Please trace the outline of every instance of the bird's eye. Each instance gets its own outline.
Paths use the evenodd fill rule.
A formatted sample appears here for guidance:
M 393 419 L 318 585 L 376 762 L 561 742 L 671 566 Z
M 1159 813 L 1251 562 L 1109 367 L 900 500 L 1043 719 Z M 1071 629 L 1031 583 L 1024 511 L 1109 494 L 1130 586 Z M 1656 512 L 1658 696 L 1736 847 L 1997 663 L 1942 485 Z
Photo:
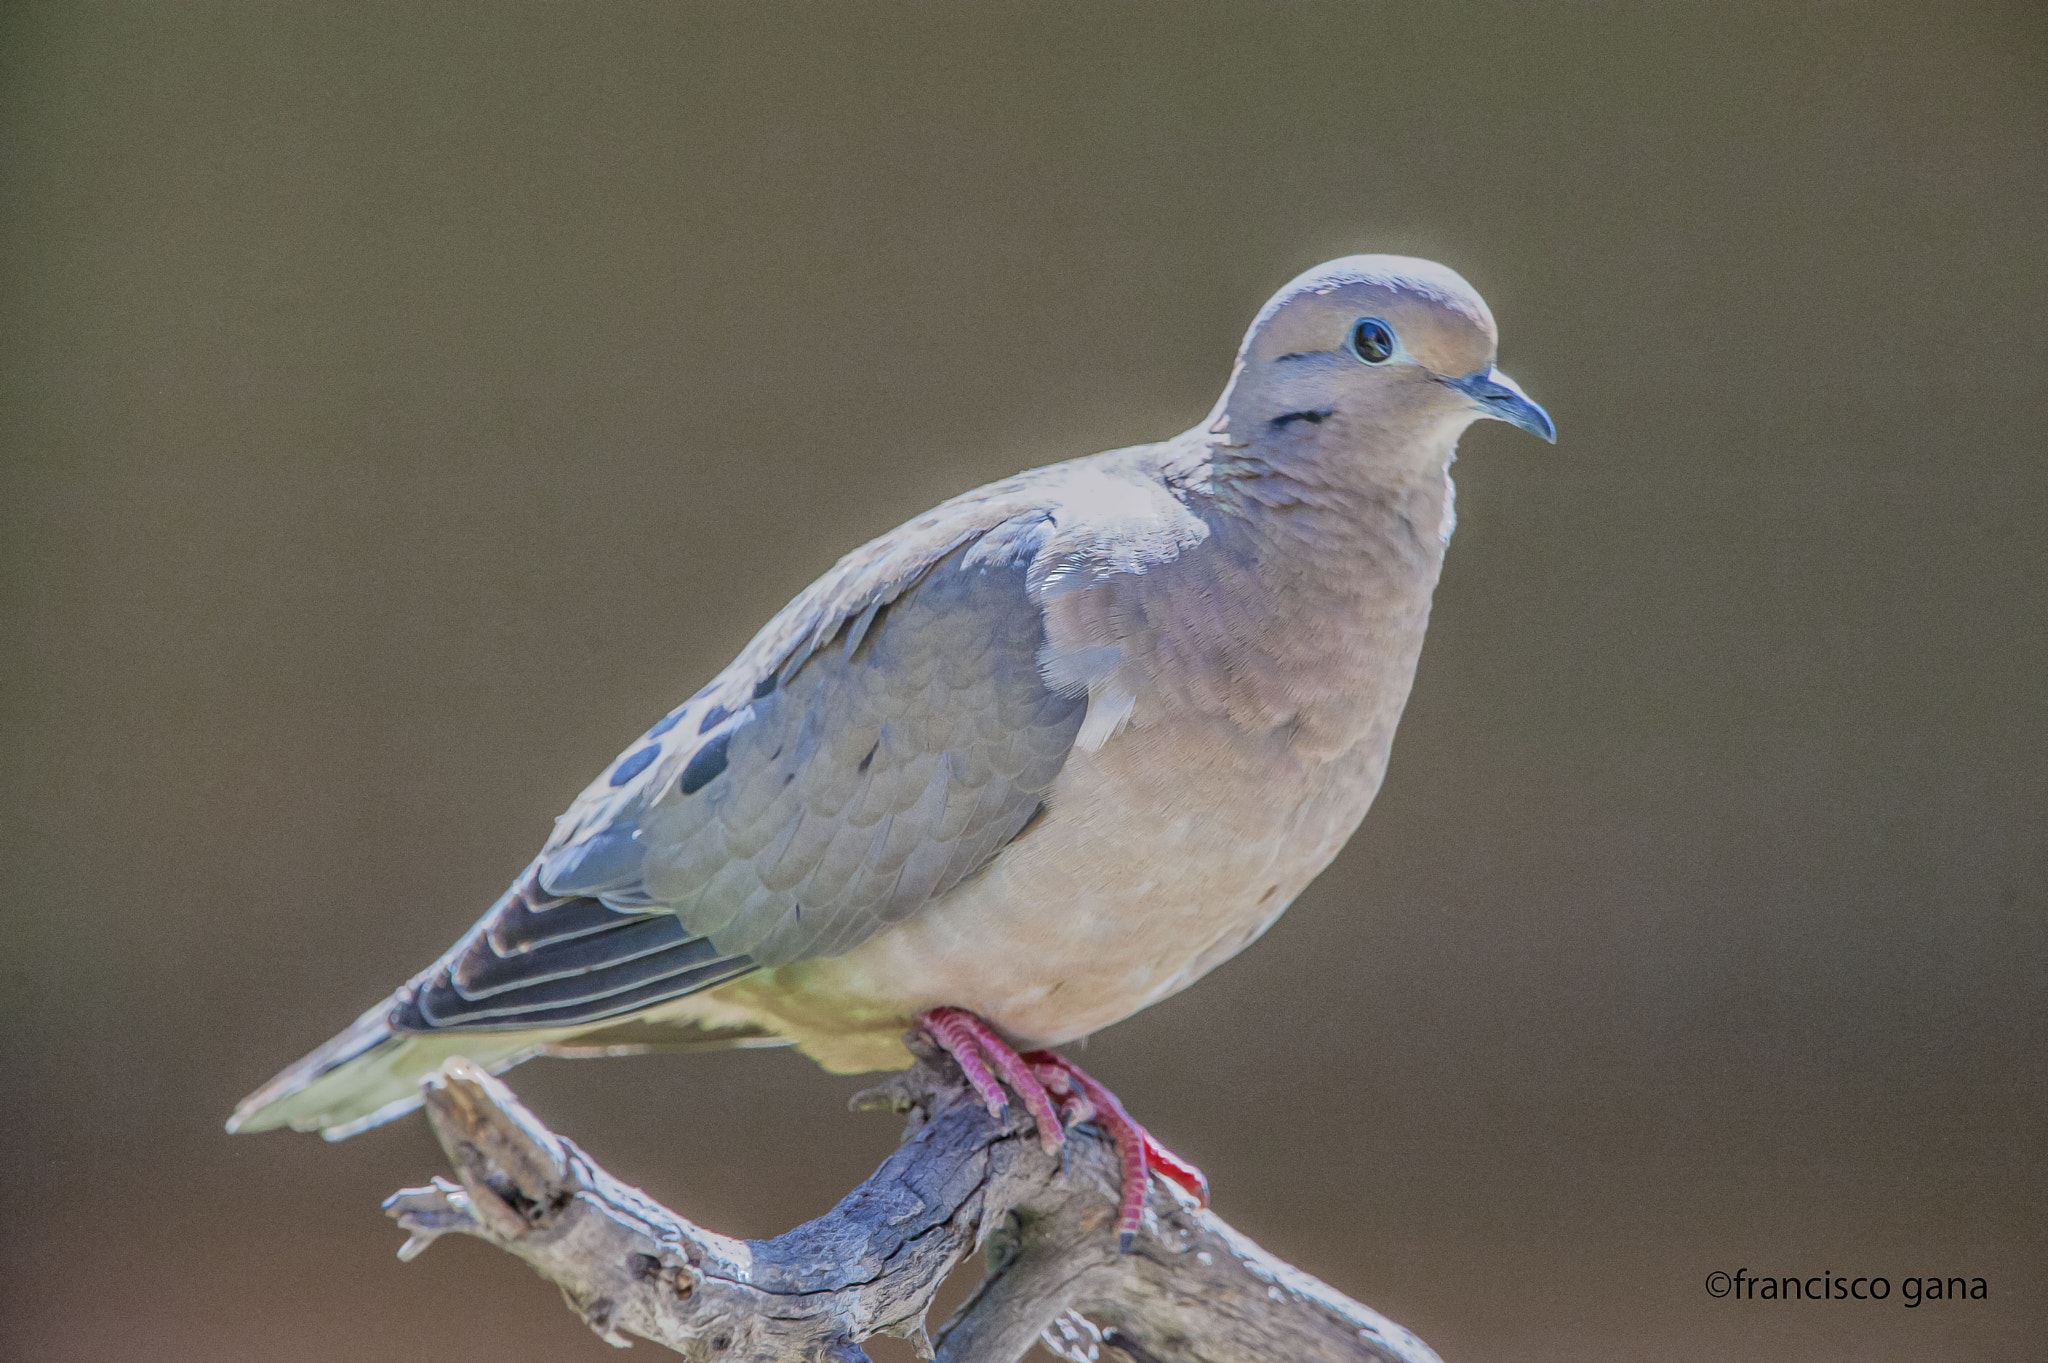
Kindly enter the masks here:
M 1348 347 L 1360 361 L 1369 364 L 1383 364 L 1394 356 L 1397 350 L 1397 341 L 1391 328 L 1382 320 L 1375 318 L 1364 318 L 1355 323 L 1348 338 Z

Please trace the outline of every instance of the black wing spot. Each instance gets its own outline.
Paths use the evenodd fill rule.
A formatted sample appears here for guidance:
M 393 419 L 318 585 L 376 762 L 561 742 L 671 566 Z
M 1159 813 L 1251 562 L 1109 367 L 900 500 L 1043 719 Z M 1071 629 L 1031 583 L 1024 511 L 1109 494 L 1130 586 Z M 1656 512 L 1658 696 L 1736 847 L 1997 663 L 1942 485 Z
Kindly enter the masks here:
M 695 753 L 685 766 L 679 778 L 678 789 L 681 794 L 687 796 L 695 793 L 721 774 L 727 766 L 727 749 L 733 733 L 729 731 L 716 737 Z
M 772 672 L 757 683 L 753 689 L 751 699 L 758 700 L 772 693 L 778 687 L 778 677 Z
M 878 750 L 879 741 L 868 750 L 858 765 L 858 771 L 864 774 L 868 771 L 873 760 Z
M 1276 430 L 1283 429 L 1293 422 L 1302 421 L 1318 426 L 1331 415 L 1334 409 L 1321 409 L 1290 412 L 1273 419 L 1270 424 Z
M 720 704 L 714 704 L 707 712 L 700 723 L 698 731 L 700 735 L 708 732 L 730 717 L 731 712 L 724 706 Z
M 618 787 L 638 776 L 659 756 L 662 749 L 658 743 L 640 750 L 619 764 L 610 778 L 609 783 L 612 787 Z

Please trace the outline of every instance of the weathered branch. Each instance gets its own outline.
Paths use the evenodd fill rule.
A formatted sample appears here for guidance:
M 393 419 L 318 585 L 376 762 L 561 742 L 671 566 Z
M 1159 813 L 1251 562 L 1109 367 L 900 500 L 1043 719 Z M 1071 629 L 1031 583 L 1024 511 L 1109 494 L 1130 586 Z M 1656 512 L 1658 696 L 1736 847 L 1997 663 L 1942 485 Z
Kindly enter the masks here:
M 1069 1357 L 1118 1356 L 1159 1363 L 1327 1359 L 1436 1363 L 1436 1356 L 1412 1334 L 1271 1255 L 1155 1178 L 1143 1233 L 1130 1255 L 1117 1254 L 1114 1226 L 1118 1166 L 1108 1142 L 1086 1126 L 1074 1131 L 1063 1160 L 1044 1154 L 1020 1113 L 1007 1127 L 990 1119 L 947 1058 L 934 1055 L 854 1101 L 912 1114 L 904 1144 L 829 1214 L 768 1241 L 741 1241 L 700 1228 L 618 1181 L 531 1115 L 504 1084 L 457 1058 L 426 1081 L 426 1108 L 459 1180 L 398 1192 L 385 1208 L 411 1236 L 400 1255 L 409 1259 L 445 1232 L 469 1233 L 519 1257 L 559 1286 L 572 1307 L 607 1341 L 624 1346 L 634 1334 L 697 1360 L 863 1360 L 858 1341 L 878 1332 L 907 1337 L 931 1357 L 923 1321 L 936 1287 L 977 1245 L 987 1245 L 990 1275 L 939 1333 L 937 1358 L 1011 1363 L 1040 1338 Z

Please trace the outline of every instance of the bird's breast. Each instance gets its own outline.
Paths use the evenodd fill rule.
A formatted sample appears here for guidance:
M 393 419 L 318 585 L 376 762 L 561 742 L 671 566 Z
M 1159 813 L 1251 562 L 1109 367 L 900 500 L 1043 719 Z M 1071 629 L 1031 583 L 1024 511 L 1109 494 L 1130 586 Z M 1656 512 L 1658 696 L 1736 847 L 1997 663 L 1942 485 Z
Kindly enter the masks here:
M 781 1028 L 829 1066 L 865 1069 L 915 1013 L 944 1003 L 973 1009 L 1023 1044 L 1056 1045 L 1090 1034 L 1178 991 L 1255 940 L 1334 856 L 1363 815 L 1384 770 L 1385 752 L 1362 746 L 1332 762 L 1276 765 L 1249 747 L 1222 739 L 1134 728 L 1096 754 L 1074 755 L 1041 819 L 979 875 L 842 958 L 802 963 L 753 986 L 773 994 Z
M 858 1070 L 907 1062 L 898 1037 L 917 1012 L 942 1004 L 970 1008 L 1022 1043 L 1057 1046 L 1101 1029 L 1187 986 L 1257 938 L 1343 847 L 1378 791 L 1418 658 L 1440 557 L 1379 537 L 1366 563 L 1335 550 L 1275 564 L 1217 538 L 1155 574 L 1112 577 L 1056 600 L 1046 613 L 1051 648 L 1116 650 L 1116 665 L 1093 683 L 1119 695 L 1122 722 L 1071 752 L 1038 818 L 979 873 L 845 955 L 767 971 L 719 991 L 720 999 L 788 1036 L 831 1069 Z

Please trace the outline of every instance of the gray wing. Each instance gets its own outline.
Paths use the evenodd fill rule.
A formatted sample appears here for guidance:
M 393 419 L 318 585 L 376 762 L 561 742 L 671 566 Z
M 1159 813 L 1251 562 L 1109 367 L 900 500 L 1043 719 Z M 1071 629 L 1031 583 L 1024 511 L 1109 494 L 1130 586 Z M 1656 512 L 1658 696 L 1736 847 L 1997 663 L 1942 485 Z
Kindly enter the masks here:
M 845 951 L 959 883 L 1022 829 L 1063 765 L 1086 708 L 1085 696 L 1052 691 L 1041 675 L 1043 615 L 1027 589 L 1026 572 L 1051 531 L 1051 516 L 1039 511 L 1007 519 L 818 622 L 779 656 L 743 655 L 693 721 L 696 740 L 627 755 L 610 778 L 644 760 L 635 797 L 543 852 L 540 880 L 555 894 L 590 895 L 625 910 L 663 909 L 725 953 L 768 966 Z
M 438 965 L 415 981 L 394 1020 L 405 1029 L 550 1027 L 618 1017 L 770 965 L 843 952 L 946 892 L 993 857 L 1034 815 L 1072 747 L 1089 702 L 1083 689 L 1049 689 L 1040 669 L 1046 627 L 1026 577 L 1054 530 L 1052 517 L 1012 479 L 933 512 L 850 556 L 775 619 L 724 674 L 635 743 L 575 802 L 530 870 Z

